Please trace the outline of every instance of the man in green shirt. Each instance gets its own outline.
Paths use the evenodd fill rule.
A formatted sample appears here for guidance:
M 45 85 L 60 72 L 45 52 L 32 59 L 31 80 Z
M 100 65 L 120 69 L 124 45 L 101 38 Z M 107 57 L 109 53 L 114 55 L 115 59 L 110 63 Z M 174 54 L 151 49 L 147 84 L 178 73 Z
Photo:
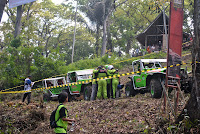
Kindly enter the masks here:
M 116 78 L 112 78 L 111 81 L 111 97 L 113 98 L 117 97 L 116 96 L 117 85 L 119 84 L 119 78 L 116 76 L 119 75 L 118 70 L 114 69 L 114 66 L 113 65 L 109 65 L 108 69 L 109 69 L 107 73 L 108 73 L 109 76 L 114 77 Z
M 67 134 L 67 128 L 68 124 L 72 124 L 70 123 L 75 122 L 75 119 L 69 119 L 67 110 L 65 106 L 64 106 L 68 101 L 68 96 L 67 92 L 63 92 L 59 94 L 58 99 L 60 104 L 57 109 L 56 112 L 55 117 L 55 121 L 57 121 L 56 123 L 58 127 L 55 128 L 54 132 L 57 134 Z
M 98 86 L 97 81 L 93 81 L 92 84 L 92 91 L 90 100 L 92 101 L 93 99 L 94 101 L 97 95 Z M 98 74 L 98 69 L 94 69 L 93 72 L 93 79 L 96 79 Z
M 108 78 L 107 81 L 107 97 L 110 98 L 111 98 L 112 94 L 112 85 L 111 87 L 112 83 L 111 85 L 112 81 L 112 79 L 110 79 Z M 110 71 L 112 70 L 107 69 L 112 65 L 105 65 L 105 67 L 107 71 L 108 77 L 109 77 L 110 75 L 112 78 L 112 75 Z
M 97 78 L 99 78 L 98 85 L 98 87 L 97 98 L 100 99 L 102 98 L 102 95 L 104 99 L 107 99 L 107 84 L 106 79 L 101 80 L 101 78 L 103 78 L 107 77 L 107 70 L 102 66 L 100 66 L 98 67 L 99 71 L 98 69 L 98 74 Z
M 119 79 L 118 74 L 119 76 L 118 69 L 114 70 L 116 69 L 113 69 L 114 73 L 112 83 L 113 94 L 113 98 L 117 97 L 116 96 L 117 87 L 119 83 Z

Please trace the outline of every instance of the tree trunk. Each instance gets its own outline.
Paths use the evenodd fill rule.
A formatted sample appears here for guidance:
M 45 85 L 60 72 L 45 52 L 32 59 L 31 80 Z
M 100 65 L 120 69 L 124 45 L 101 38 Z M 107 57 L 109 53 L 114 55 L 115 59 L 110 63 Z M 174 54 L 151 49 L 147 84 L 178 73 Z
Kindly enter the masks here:
M 128 42 L 127 43 L 126 50 L 126 54 L 129 54 L 129 52 L 131 48 L 132 38 L 129 38 Z
M 103 38 L 102 47 L 101 56 L 104 56 L 105 54 L 107 42 L 107 21 L 109 17 L 109 16 L 113 11 L 115 8 L 128 1 L 129 0 L 125 0 L 125 1 L 121 3 L 116 6 L 115 5 L 115 0 L 104 0 L 103 3 L 103 15 L 104 13 L 103 18 Z
M 199 89 L 200 81 L 200 46 L 200 0 L 194 0 L 194 32 L 195 36 L 193 42 L 193 52 L 192 56 L 193 62 L 194 63 L 192 67 L 193 75 L 193 87 L 190 98 L 185 108 L 187 109 L 188 114 L 190 117 L 191 121 L 195 121 L 196 119 L 200 120 L 200 87 Z
M 96 38 L 96 44 L 95 42 L 96 50 L 96 54 L 98 58 L 99 52 L 98 53 L 99 48 L 99 34 L 100 26 L 101 25 L 97 24 L 96 29 L 97 29 Z
M 31 60 L 30 55 L 28 55 L 27 60 L 28 58 L 27 63 L 27 71 L 26 75 L 30 75 L 31 71 L 30 72 L 31 68 L 30 70 L 31 66 L 31 64 L 32 58 Z
M 51 37 L 50 35 L 46 40 L 45 46 L 45 50 L 46 56 L 45 57 L 47 58 L 50 52 L 49 53 L 48 47 L 49 41 Z
M 20 6 L 18 6 L 17 9 L 17 15 L 16 19 L 15 28 L 14 38 L 15 38 L 20 34 L 21 22 L 22 15 L 23 11 L 22 9 L 22 5 Z
M 112 20 L 108 19 L 107 29 L 108 41 L 108 51 L 110 48 L 110 52 L 113 52 L 113 48 L 111 36 L 110 29 L 110 25 L 111 21 Z
M 4 9 L 6 4 L 7 4 L 7 0 L 0 0 L 0 23 L 3 15 L 3 13 Z
M 107 39 L 107 18 L 108 16 L 104 14 L 103 27 L 103 38 L 102 47 L 101 56 L 104 56 L 106 51 Z M 104 7 L 105 9 L 105 4 Z

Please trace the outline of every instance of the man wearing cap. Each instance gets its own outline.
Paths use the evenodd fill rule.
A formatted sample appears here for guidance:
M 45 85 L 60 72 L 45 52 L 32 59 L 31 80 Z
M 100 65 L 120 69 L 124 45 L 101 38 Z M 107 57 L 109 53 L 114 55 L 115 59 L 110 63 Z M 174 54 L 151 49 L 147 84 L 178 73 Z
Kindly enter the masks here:
M 103 66 L 99 66 L 98 69 L 98 74 L 97 78 L 99 78 L 98 85 L 98 87 L 97 98 L 100 99 L 102 98 L 102 95 L 104 99 L 107 99 L 107 83 L 105 79 L 100 80 L 102 79 L 100 78 L 104 78 L 107 77 L 107 71 Z
M 110 98 L 112 94 L 111 92 L 112 88 L 111 84 L 112 86 L 111 81 L 112 80 L 108 78 L 107 81 L 107 97 Z M 108 76 L 112 76 L 109 69 L 107 68 L 111 65 L 105 65 L 105 67 L 107 71 Z
M 24 102 L 27 96 L 29 97 L 27 99 L 28 103 L 27 104 L 31 103 L 30 102 L 31 94 L 31 87 L 32 87 L 34 83 L 32 81 L 31 83 L 31 79 L 30 81 L 31 77 L 29 74 L 28 78 L 25 79 L 24 88 L 25 91 L 22 102 Z
M 97 81 L 93 81 L 92 84 L 92 91 L 90 100 L 92 101 L 93 99 L 94 101 L 97 95 L 98 86 Z M 96 68 L 98 69 L 94 69 L 93 72 L 93 77 L 92 75 L 93 79 L 96 79 L 98 75 L 98 70 L 100 69 Z
M 116 76 L 119 75 L 118 70 L 119 69 L 114 69 L 114 66 L 113 65 L 109 65 L 108 67 L 109 71 L 108 70 L 108 75 L 113 77 L 115 77 L 111 79 L 111 97 L 114 98 L 116 97 L 115 93 L 116 95 L 117 86 L 119 82 L 119 78 Z
M 119 76 L 118 69 L 114 70 L 116 69 L 113 69 L 113 74 L 114 72 L 112 83 L 113 94 L 113 98 L 117 97 L 116 96 L 117 87 L 119 83 L 119 79 L 118 74 Z

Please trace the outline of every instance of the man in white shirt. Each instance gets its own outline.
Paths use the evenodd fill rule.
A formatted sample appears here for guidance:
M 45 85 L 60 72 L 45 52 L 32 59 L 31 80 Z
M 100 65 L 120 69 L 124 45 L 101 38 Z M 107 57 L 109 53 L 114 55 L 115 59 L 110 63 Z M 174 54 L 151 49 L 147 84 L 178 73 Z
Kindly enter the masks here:
M 30 78 L 31 80 L 31 76 L 29 74 L 28 78 L 25 79 L 24 88 L 24 89 L 26 92 L 24 94 L 22 102 L 24 102 L 27 96 L 28 96 L 27 101 L 28 101 L 27 105 L 28 104 L 30 103 L 31 93 L 31 89 L 34 83 L 35 82 L 31 82 Z
M 155 48 L 154 43 L 151 47 L 151 51 L 154 52 L 155 50 Z

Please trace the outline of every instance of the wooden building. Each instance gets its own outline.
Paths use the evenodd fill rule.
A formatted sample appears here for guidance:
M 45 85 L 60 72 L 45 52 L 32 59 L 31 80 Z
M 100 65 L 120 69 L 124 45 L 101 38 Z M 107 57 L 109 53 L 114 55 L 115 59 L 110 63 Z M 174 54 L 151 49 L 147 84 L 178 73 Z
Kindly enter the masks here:
M 143 32 L 139 34 L 135 37 L 139 42 L 141 44 L 143 48 L 147 49 L 148 46 L 150 46 L 150 47 L 154 45 L 155 46 L 155 50 L 159 50 L 159 41 L 160 41 L 162 46 L 160 47 L 163 49 L 167 49 L 166 42 L 167 40 L 168 42 L 168 33 L 169 21 L 169 17 L 164 13 L 166 20 L 167 37 L 166 39 L 164 23 L 163 18 L 163 12 L 161 12 L 151 23 Z M 184 40 L 187 39 L 188 41 L 189 35 L 190 34 L 184 33 L 183 33 L 183 38 Z
M 155 46 L 155 50 L 158 50 L 158 44 L 160 40 L 162 44 L 162 47 L 163 49 L 166 48 L 166 39 L 164 25 L 163 16 L 163 12 L 161 12 L 145 30 L 141 33 L 136 36 L 136 38 L 142 46 L 142 47 L 146 49 L 149 45 L 150 46 L 154 45 Z M 168 36 L 169 19 L 169 17 L 165 14 L 166 22 L 167 34 Z

